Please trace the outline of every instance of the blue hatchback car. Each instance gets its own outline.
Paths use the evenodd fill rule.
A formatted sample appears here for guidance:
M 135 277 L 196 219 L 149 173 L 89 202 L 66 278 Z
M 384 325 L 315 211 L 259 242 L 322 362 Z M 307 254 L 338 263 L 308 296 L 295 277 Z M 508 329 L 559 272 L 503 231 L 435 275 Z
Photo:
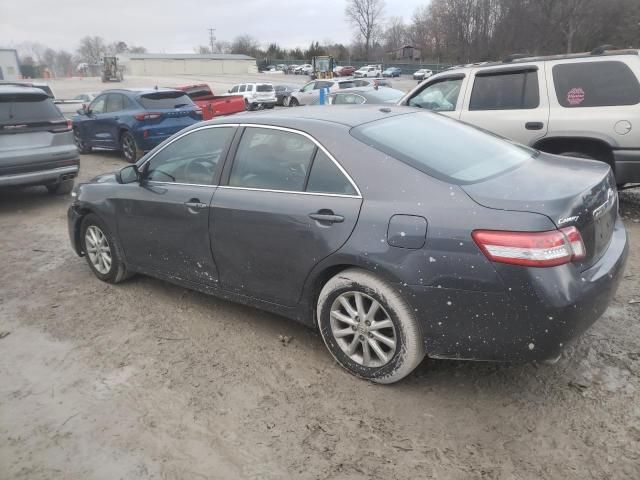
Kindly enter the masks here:
M 202 120 L 202 111 L 184 92 L 171 89 L 115 89 L 102 92 L 89 105 L 78 111 L 72 119 L 75 142 L 80 153 L 89 153 L 92 148 L 104 148 L 122 151 L 126 160 L 132 163 L 163 141 L 182 129 Z

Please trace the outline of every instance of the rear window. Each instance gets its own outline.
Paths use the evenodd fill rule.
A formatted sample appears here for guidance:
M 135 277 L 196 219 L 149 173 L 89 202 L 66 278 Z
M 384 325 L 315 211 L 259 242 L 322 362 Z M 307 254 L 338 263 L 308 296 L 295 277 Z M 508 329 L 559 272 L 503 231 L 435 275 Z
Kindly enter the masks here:
M 640 86 L 636 77 L 627 65 L 618 61 L 598 61 L 555 65 L 552 69 L 557 98 L 560 105 L 566 108 L 634 105 L 640 103 Z
M 429 175 L 451 183 L 466 184 L 481 181 L 517 167 L 537 155 L 536 151 L 523 146 L 514 144 L 502 138 L 448 118 L 424 112 L 410 114 L 405 114 L 365 124 L 351 130 L 351 134 L 360 141 Z
M 194 105 L 192 101 L 185 92 L 155 92 L 143 95 L 140 98 L 140 103 L 147 109 L 171 109 L 186 106 Z
M 259 92 L 270 92 L 274 90 L 273 86 L 272 85 L 264 84 L 261 85 L 259 84 L 256 89 L 258 93 Z
M 61 113 L 53 103 L 50 98 L 39 95 L 0 95 L 0 125 L 13 125 L 25 123 L 60 121 L 62 117 Z
M 205 87 L 194 87 L 196 88 L 191 88 L 186 90 L 186 94 L 192 99 L 195 99 L 205 97 L 212 95 L 212 93 L 210 89 Z

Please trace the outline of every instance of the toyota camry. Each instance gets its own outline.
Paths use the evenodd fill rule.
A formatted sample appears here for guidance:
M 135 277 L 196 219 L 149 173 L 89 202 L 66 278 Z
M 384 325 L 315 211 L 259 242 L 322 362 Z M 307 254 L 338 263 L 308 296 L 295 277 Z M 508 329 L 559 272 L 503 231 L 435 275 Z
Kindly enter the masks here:
M 513 361 L 555 360 L 566 344 L 586 330 L 606 309 L 623 274 L 628 249 L 626 233 L 619 216 L 615 181 L 608 165 L 595 161 L 554 156 L 524 147 L 437 114 L 405 108 L 364 106 L 312 107 L 251 114 L 199 123 L 174 135 L 132 165 L 77 186 L 67 216 L 72 247 L 101 281 L 119 283 L 135 273 L 157 277 L 180 285 L 284 315 L 318 329 L 331 355 L 341 366 L 357 376 L 381 383 L 392 383 L 408 375 L 425 357 L 476 360 Z

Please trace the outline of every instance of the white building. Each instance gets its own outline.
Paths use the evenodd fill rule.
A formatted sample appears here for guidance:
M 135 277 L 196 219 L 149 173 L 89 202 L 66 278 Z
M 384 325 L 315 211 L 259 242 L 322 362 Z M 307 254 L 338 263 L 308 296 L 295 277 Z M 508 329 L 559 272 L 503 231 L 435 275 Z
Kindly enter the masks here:
M 134 76 L 153 76 L 193 74 L 236 74 L 257 73 L 256 60 L 251 56 L 236 54 L 122 54 L 118 56 L 120 62 L 125 68 L 125 73 Z
M 12 81 L 19 80 L 21 77 L 19 66 L 17 51 L 14 49 L 0 49 L 0 80 Z

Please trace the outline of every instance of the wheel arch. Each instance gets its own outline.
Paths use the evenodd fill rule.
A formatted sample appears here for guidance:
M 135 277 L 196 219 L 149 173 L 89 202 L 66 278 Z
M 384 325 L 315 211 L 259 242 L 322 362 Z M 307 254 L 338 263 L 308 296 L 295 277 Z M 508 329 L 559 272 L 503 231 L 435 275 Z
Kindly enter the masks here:
M 613 154 L 613 147 L 609 141 L 603 138 L 587 136 L 555 136 L 551 137 L 544 137 L 531 146 L 536 149 L 553 154 L 560 154 L 566 152 L 579 152 L 591 155 L 595 158 L 609 164 L 614 171 L 615 164 Z

